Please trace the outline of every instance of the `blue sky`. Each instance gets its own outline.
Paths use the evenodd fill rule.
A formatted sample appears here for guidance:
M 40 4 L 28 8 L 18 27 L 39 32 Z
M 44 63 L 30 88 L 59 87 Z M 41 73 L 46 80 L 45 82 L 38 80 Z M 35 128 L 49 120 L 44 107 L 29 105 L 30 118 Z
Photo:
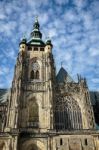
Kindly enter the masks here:
M 13 77 L 14 67 L 19 48 L 19 42 L 24 34 L 28 39 L 30 35 L 35 17 L 38 16 L 41 27 L 42 32 L 44 41 L 48 37 L 50 37 L 52 41 L 53 45 L 53 54 L 54 54 L 57 71 L 58 71 L 61 65 L 60 65 L 63 60 L 63 66 L 68 72 L 76 81 L 77 77 L 77 73 L 82 75 L 82 76 L 87 78 L 88 84 L 90 90 L 99 90 L 99 32 L 99 0 L 51 0 L 53 1 L 45 0 L 0 0 L 0 88 L 10 88 Z

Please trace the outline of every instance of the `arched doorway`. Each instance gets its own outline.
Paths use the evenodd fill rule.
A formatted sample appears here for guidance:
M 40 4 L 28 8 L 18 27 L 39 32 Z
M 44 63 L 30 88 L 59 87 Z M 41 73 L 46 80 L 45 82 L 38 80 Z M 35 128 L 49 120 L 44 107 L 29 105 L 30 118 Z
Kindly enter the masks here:
M 23 144 L 21 144 L 20 150 L 46 150 L 45 144 L 39 140 L 35 140 L 32 139 L 30 140 L 25 141 Z
M 35 145 L 36 144 L 33 144 L 29 145 L 29 146 L 27 150 L 42 150 Z

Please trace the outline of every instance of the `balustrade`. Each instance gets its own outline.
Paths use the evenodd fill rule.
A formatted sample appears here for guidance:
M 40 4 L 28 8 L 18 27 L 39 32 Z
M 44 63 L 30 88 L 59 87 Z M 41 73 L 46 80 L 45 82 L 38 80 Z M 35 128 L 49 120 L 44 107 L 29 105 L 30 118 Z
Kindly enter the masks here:
M 33 121 L 27 123 L 27 127 L 38 128 L 39 127 L 39 123 L 37 122 L 31 122 Z
M 31 83 L 25 84 L 22 85 L 23 89 L 25 90 L 34 91 L 45 91 L 45 83 L 39 82 L 34 82 L 36 83 L 32 82 Z

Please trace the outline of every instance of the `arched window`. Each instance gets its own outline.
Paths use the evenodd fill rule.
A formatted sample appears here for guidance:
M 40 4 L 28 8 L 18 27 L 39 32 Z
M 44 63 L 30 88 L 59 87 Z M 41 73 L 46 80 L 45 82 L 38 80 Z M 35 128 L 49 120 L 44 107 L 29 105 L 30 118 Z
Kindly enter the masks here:
M 63 145 L 63 142 L 61 137 L 60 141 L 60 145 Z
M 56 100 L 54 107 L 55 107 L 54 110 L 54 117 L 55 121 L 54 119 L 55 123 L 54 121 L 55 125 L 54 123 L 56 129 L 58 130 L 67 129 L 82 129 L 82 117 L 81 110 L 76 100 L 71 97 L 72 96 L 67 96 L 63 97 L 59 96 L 61 97 L 57 97 Z
M 35 75 L 33 69 L 31 72 L 31 79 L 35 79 Z
M 39 119 L 38 120 L 39 116 L 38 112 L 39 110 L 38 105 L 35 98 L 33 100 L 32 98 L 29 102 L 29 126 L 36 127 L 38 127 L 38 123 Z
M 34 62 L 32 65 L 32 70 L 30 76 L 31 79 L 40 79 L 40 73 L 39 70 L 40 72 L 40 67 L 38 63 L 39 62 Z
M 39 71 L 37 69 L 36 74 L 36 79 L 39 79 Z
M 85 139 L 85 145 L 88 145 L 87 139 Z

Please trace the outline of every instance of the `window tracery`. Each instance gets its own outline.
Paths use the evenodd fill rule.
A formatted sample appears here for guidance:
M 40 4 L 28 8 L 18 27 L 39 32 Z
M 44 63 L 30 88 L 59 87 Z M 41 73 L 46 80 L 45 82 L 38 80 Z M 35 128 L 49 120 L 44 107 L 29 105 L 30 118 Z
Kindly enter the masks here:
M 35 61 L 32 65 L 32 69 L 30 74 L 30 78 L 33 79 L 40 79 L 40 67 L 38 63 L 38 62 Z
M 82 129 L 82 121 L 81 110 L 76 100 L 75 100 L 70 96 L 61 97 L 63 96 L 59 97 L 56 98 L 54 113 L 55 123 L 55 127 L 57 130 L 74 129 Z
M 36 74 L 36 79 L 39 79 L 39 71 L 37 69 Z

